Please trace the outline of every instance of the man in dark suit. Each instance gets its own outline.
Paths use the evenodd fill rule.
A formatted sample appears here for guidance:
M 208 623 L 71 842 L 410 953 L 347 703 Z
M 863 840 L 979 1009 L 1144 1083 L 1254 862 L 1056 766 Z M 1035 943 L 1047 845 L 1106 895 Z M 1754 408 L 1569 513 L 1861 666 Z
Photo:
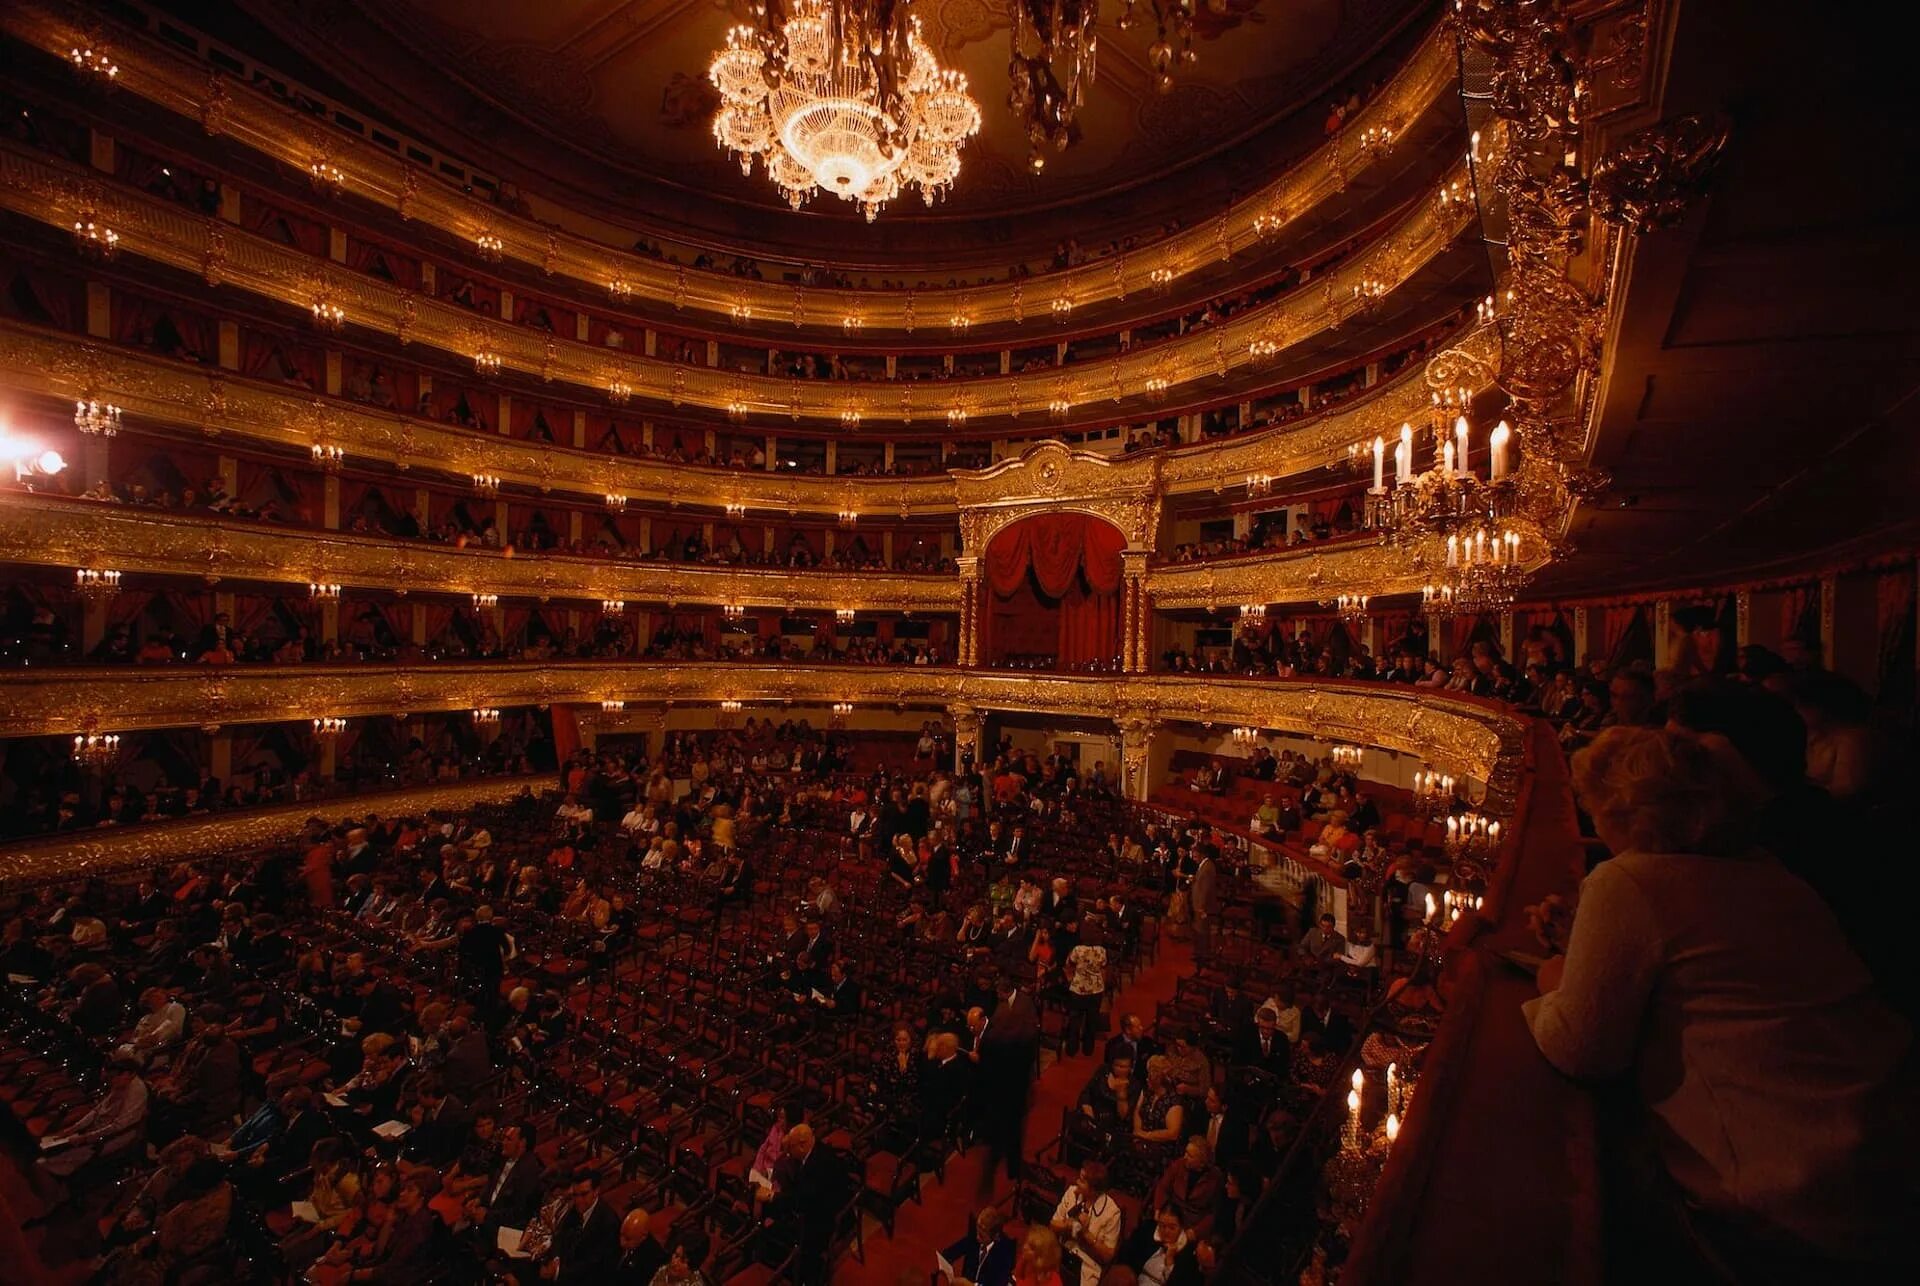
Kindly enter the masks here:
M 1110 1065 L 1119 1057 L 1129 1058 L 1136 1069 L 1144 1068 L 1147 1059 L 1161 1050 L 1158 1042 L 1144 1032 L 1142 1020 L 1135 1013 L 1121 1014 L 1118 1032 L 1107 1041 L 1104 1051 L 1104 1061 Z
M 471 1103 L 482 1085 L 495 1071 L 485 1032 L 464 1015 L 456 1015 L 448 1024 L 448 1047 L 441 1069 L 442 1080 L 451 1094 Z
M 550 1250 L 541 1267 L 541 1277 L 571 1286 L 583 1286 L 604 1281 L 620 1257 L 621 1220 L 607 1203 L 601 1200 L 598 1181 L 590 1174 L 576 1175 L 569 1185 L 569 1206 L 554 1227 Z
M 831 1149 L 818 1145 L 811 1127 L 803 1123 L 789 1131 L 784 1142 L 785 1156 L 774 1171 L 774 1196 L 766 1211 L 769 1226 L 785 1227 L 793 1237 L 797 1251 L 794 1268 L 795 1286 L 821 1286 L 829 1280 L 826 1256 L 839 1214 L 847 1195 L 847 1174 L 844 1166 Z
M 438 1170 L 449 1165 L 459 1156 L 466 1144 L 470 1122 L 466 1106 L 461 1100 L 449 1094 L 440 1078 L 429 1074 L 421 1077 L 415 1084 L 416 1103 L 410 1114 L 412 1127 L 401 1153 L 404 1160 Z
M 970 1059 L 961 1056 L 959 1038 L 950 1032 L 939 1032 L 933 1038 L 932 1053 L 921 1079 L 920 1102 L 922 1115 L 921 1138 L 930 1141 L 947 1138 L 951 1127 L 957 1126 L 959 1109 L 967 1096 L 973 1076 L 973 1064 Z
M 1237 1031 L 1232 1052 L 1232 1065 L 1253 1068 L 1277 1080 L 1285 1080 L 1290 1066 L 1290 1046 L 1285 1034 L 1278 1029 L 1279 1013 L 1270 1005 L 1264 1004 L 1254 1013 L 1252 1023 Z
M 473 924 L 462 932 L 456 948 L 460 978 L 476 996 L 484 1011 L 490 1012 L 498 1006 L 500 989 L 510 948 L 506 932 L 494 923 L 492 907 L 483 905 L 475 911 Z
M 1192 920 L 1194 958 L 1197 963 L 1204 963 L 1211 959 L 1214 947 L 1214 936 L 1223 908 L 1223 903 L 1217 849 L 1210 842 L 1199 845 L 1199 860 L 1192 877 L 1189 891 Z
M 976 1215 L 972 1233 L 945 1249 L 943 1256 L 953 1267 L 957 1275 L 979 1286 L 1010 1286 L 1019 1244 L 1003 1234 L 1004 1216 L 995 1206 L 987 1205 Z
M 1331 998 L 1324 993 L 1317 993 L 1302 1014 L 1303 1035 L 1312 1036 L 1317 1047 L 1324 1052 L 1343 1052 L 1352 1042 L 1354 1034 L 1351 1020 L 1335 1006 Z
M 534 1153 L 534 1128 L 530 1122 L 510 1126 L 501 1133 L 501 1163 L 480 1192 L 481 1203 L 486 1209 L 485 1222 L 490 1245 L 493 1232 L 502 1227 L 524 1229 L 539 1208 L 545 1185 L 544 1169 Z
M 1010 1179 L 1020 1179 L 1023 1132 L 1039 1039 L 1039 1023 L 1034 998 L 1011 976 L 1004 985 L 1001 998 L 978 1042 L 980 1120 L 991 1152 L 982 1177 L 988 1184 L 1000 1159 L 1005 1159 Z
M 1209 1087 L 1204 1098 L 1204 1105 L 1208 1114 L 1204 1135 L 1213 1153 L 1215 1163 L 1223 1173 L 1231 1170 L 1249 1153 L 1251 1132 L 1251 1116 L 1245 1108 L 1228 1101 L 1217 1087 Z
M 619 1228 L 619 1258 L 614 1267 L 611 1280 L 614 1286 L 650 1286 L 658 1272 L 667 1262 L 666 1251 L 651 1233 L 651 1217 L 648 1211 L 637 1206 L 627 1212 Z
M 863 997 L 861 985 L 848 976 L 844 961 L 835 958 L 829 967 L 825 985 L 818 988 L 817 995 L 825 998 L 814 1001 L 825 1012 L 838 1016 L 852 1016 L 860 1011 Z
M 396 1196 L 394 1222 L 385 1253 L 376 1262 L 353 1270 L 348 1281 L 375 1283 L 379 1286 L 412 1286 L 432 1280 L 442 1270 L 447 1232 L 445 1222 L 427 1206 L 430 1192 L 438 1192 L 438 1177 L 428 1173 L 405 1179 Z

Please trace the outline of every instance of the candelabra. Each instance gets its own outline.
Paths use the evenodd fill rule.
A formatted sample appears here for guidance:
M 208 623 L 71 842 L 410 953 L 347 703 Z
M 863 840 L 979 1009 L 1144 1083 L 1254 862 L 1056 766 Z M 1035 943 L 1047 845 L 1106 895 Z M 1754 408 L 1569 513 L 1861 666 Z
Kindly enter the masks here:
M 476 372 L 482 377 L 489 378 L 497 376 L 503 365 L 503 359 L 500 353 L 488 347 L 481 347 L 474 352 L 473 359 Z
M 1149 377 L 1145 382 L 1144 388 L 1147 395 L 1151 400 L 1158 401 L 1164 398 L 1169 388 L 1169 382 L 1167 378 L 1162 376 Z
M 70 48 L 69 55 L 70 62 L 77 72 L 110 85 L 116 82 L 121 69 L 99 42 L 88 41 Z
M 1339 619 L 1345 623 L 1357 625 L 1364 624 L 1368 617 L 1368 607 L 1371 597 L 1364 594 L 1344 593 L 1337 596 L 1330 605 L 1333 606 Z
M 735 603 L 730 603 L 723 606 L 722 610 L 724 619 L 731 621 L 738 621 L 744 618 L 745 609 L 742 605 Z
M 946 421 L 949 428 L 958 429 L 964 427 L 968 419 L 968 413 L 964 407 L 956 406 L 949 409 L 946 414 Z
M 471 602 L 475 611 L 490 611 L 498 607 L 499 599 L 498 594 L 478 592 L 471 594 Z
M 840 701 L 832 704 L 830 711 L 830 727 L 844 729 L 854 708 L 852 702 Z
M 616 617 L 624 613 L 626 606 L 626 601 L 615 598 L 607 598 L 600 601 L 600 608 L 603 616 Z
M 483 260 L 491 264 L 497 264 L 502 260 L 504 253 L 504 240 L 490 230 L 483 230 L 475 236 L 476 251 Z
M 613 699 L 603 699 L 600 703 L 600 709 L 603 714 L 615 714 L 624 712 L 626 705 L 625 700 Z
M 862 417 L 861 412 L 855 407 L 849 406 L 841 410 L 839 418 L 843 428 L 852 429 L 857 429 L 861 423 Z
M 956 334 L 966 334 L 970 329 L 972 318 L 964 314 L 954 314 L 949 317 L 949 327 Z
M 1235 746 L 1243 748 L 1251 747 L 1258 738 L 1260 730 L 1247 726 L 1240 726 L 1232 729 L 1230 733 L 1230 738 Z
M 863 329 L 864 320 L 861 316 L 854 314 L 846 314 L 841 319 L 841 327 L 844 334 L 852 335 Z
M 607 493 L 603 498 L 603 504 L 608 511 L 615 513 L 623 512 L 627 508 L 628 497 L 618 493 Z
M 1065 419 L 1071 410 L 1071 401 L 1065 398 L 1057 397 L 1049 401 L 1048 408 L 1050 418 L 1057 421 Z
M 745 323 L 751 321 L 753 314 L 751 305 L 743 301 L 737 300 L 729 305 L 729 314 L 732 320 L 738 323 Z
M 618 303 L 625 303 L 631 300 L 635 289 L 634 284 L 621 276 L 616 275 L 607 284 L 609 296 Z
M 1356 770 L 1360 768 L 1364 760 L 1365 751 L 1362 747 L 1353 745 L 1334 745 L 1329 751 L 1330 758 L 1335 767 L 1348 770 Z
M 498 497 L 501 487 L 501 480 L 498 476 L 477 473 L 470 476 L 474 493 L 483 498 L 490 499 Z
M 1277 339 L 1263 336 L 1249 342 L 1248 351 L 1250 359 L 1257 365 L 1263 365 L 1272 359 L 1280 352 L 1282 345 Z
M 1273 476 L 1266 474 L 1249 474 L 1246 479 L 1246 487 L 1249 499 L 1265 498 L 1271 494 L 1274 483 Z
M 733 501 L 725 504 L 722 508 L 727 518 L 736 520 L 744 517 L 746 510 L 744 503 Z
M 1240 624 L 1243 630 L 1265 620 L 1267 609 L 1265 604 L 1241 604 L 1238 608 L 1238 615 Z
M 1455 778 L 1432 769 L 1422 769 L 1414 773 L 1412 786 L 1416 814 L 1424 818 L 1449 812 L 1455 799 Z
M 1464 915 L 1478 912 L 1482 907 L 1484 899 L 1482 895 L 1448 889 L 1443 894 L 1441 912 L 1443 926 L 1449 928 Z
M 474 724 L 478 727 L 489 727 L 498 725 L 502 714 L 498 708 L 486 707 L 477 707 L 472 709 L 471 714 Z
M 327 472 L 338 472 L 344 461 L 345 449 L 337 445 L 317 443 L 311 447 L 311 457 L 314 463 Z
M 721 728 L 729 728 L 733 727 L 742 708 L 742 702 L 736 699 L 726 699 L 718 702 L 718 712 L 716 716 L 716 725 Z
M 725 409 L 728 420 L 736 424 L 744 423 L 749 413 L 749 406 L 743 399 L 736 397 L 728 401 Z
M 1053 298 L 1050 305 L 1053 316 L 1058 323 L 1065 324 L 1069 319 L 1073 309 L 1073 301 L 1063 296 Z
M 608 387 L 608 397 L 610 402 L 617 406 L 624 406 L 630 401 L 634 393 L 634 388 L 632 384 L 624 380 L 613 380 Z
M 342 168 L 330 160 L 325 154 L 314 156 L 308 167 L 310 184 L 315 191 L 329 194 L 339 192 L 344 185 L 345 174 Z
M 310 314 L 316 328 L 328 333 L 338 333 L 344 329 L 346 313 L 343 307 L 327 295 L 323 294 L 314 299 L 310 306 Z
M 103 223 L 97 211 L 89 209 L 82 211 L 73 224 L 73 231 L 76 247 L 83 256 L 102 261 L 112 259 L 117 253 L 120 237 L 117 232 Z
M 75 428 L 83 434 L 111 437 L 118 433 L 122 420 L 122 409 L 116 405 L 90 397 L 76 401 L 74 419 Z
M 308 589 L 310 599 L 319 602 L 338 602 L 342 594 L 342 585 L 335 583 L 309 582 Z
M 844 508 L 838 511 L 837 517 L 838 525 L 844 528 L 850 528 L 856 525 L 858 518 L 857 511 Z
M 1361 151 L 1371 157 L 1385 157 L 1392 153 L 1397 137 L 1397 128 L 1394 122 L 1366 127 L 1358 136 L 1358 144 Z
M 72 754 L 74 761 L 85 768 L 100 769 L 105 768 L 117 759 L 121 740 L 118 734 L 86 733 L 74 736 Z
M 1152 286 L 1157 289 L 1164 290 L 1171 286 L 1176 274 L 1170 266 L 1162 265 L 1150 270 L 1149 279 Z
M 1447 817 L 1446 826 L 1445 850 L 1451 858 L 1479 856 L 1497 847 L 1501 831 L 1500 822 L 1489 820 L 1474 811 Z
M 98 603 L 107 601 L 119 592 L 122 576 L 121 572 L 116 570 L 83 568 L 76 571 L 75 588 L 76 594 L 86 603 Z
M 312 719 L 312 730 L 317 741 L 330 742 L 336 740 L 346 730 L 348 720 L 342 717 L 325 716 Z
M 1456 610 L 1456 590 L 1451 584 L 1430 584 L 1423 585 L 1421 592 L 1423 615 L 1432 620 L 1443 620 L 1452 616 Z
M 846 608 L 835 609 L 835 619 L 837 624 L 844 626 L 850 625 L 854 622 L 856 614 L 854 609 Z

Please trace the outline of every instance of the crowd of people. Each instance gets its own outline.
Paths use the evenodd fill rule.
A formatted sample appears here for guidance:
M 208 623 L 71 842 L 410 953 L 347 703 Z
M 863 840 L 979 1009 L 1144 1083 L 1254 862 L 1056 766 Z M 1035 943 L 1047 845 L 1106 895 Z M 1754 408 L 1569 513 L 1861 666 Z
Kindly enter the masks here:
M 1042 1281 L 1057 1261 L 1090 1285 L 1111 1261 L 1154 1283 L 1203 1280 L 1284 1155 L 1301 1106 L 1352 1033 L 1337 1007 L 1297 1003 L 1290 985 L 1262 1004 L 1232 986 L 1154 1021 L 1107 1010 L 1121 982 L 1154 949 L 1146 925 L 1189 889 L 1213 887 L 1223 857 L 1205 828 L 1148 821 L 1117 801 L 1106 771 L 998 746 L 986 763 L 949 772 L 950 733 L 929 723 L 895 768 L 850 776 L 847 740 L 792 720 L 671 737 L 654 756 L 585 752 L 561 767 L 555 794 L 469 815 L 315 821 L 298 845 L 13 897 L 6 912 L 0 1082 L 19 1122 L 39 1122 L 29 1171 L 55 1228 L 112 1283 L 190 1280 L 704 1282 L 755 1258 L 786 1263 L 798 1282 L 827 1281 L 847 1235 L 862 1149 L 883 1149 L 933 1173 L 976 1143 L 1023 1181 L 944 1253 L 985 1286 Z M 776 1092 L 721 1101 L 663 1065 L 659 1082 L 619 1060 L 658 1061 L 652 1042 L 678 1039 L 656 984 L 675 967 L 763 1014 L 763 1041 L 711 1046 L 705 1009 L 678 1050 Z M 1101 1055 L 1049 1161 L 1021 1141 L 1043 1042 L 1062 1059 Z M 786 1078 L 777 1060 L 839 1059 L 872 1060 L 839 1083 Z M 1108 1191 L 1132 1192 L 1149 1212 L 1121 1230 Z M 1008 1216 L 1029 1225 L 1018 1248 L 1000 1234 Z M 581 1064 L 609 1043 L 618 1051 L 599 1072 Z

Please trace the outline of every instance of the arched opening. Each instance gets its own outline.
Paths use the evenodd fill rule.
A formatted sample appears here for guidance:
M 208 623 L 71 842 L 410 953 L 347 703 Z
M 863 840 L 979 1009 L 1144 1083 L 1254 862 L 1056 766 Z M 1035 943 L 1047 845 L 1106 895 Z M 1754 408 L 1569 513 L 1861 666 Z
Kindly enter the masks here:
M 1058 512 L 1028 516 L 1000 531 L 988 545 L 983 559 L 987 597 L 982 654 L 990 664 L 1063 668 L 1116 667 L 1120 654 L 1124 534 L 1107 522 L 1084 513 Z

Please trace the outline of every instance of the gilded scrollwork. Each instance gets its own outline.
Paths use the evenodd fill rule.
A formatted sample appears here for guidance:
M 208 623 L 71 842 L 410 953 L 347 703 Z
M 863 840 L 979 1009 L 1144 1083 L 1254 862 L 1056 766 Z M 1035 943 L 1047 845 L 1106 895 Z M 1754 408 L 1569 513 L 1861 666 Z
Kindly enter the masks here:
M 1591 178 L 1591 197 L 1596 214 L 1640 234 L 1676 224 L 1704 187 L 1731 137 L 1732 120 L 1725 112 L 1672 117 L 1626 137 L 1595 163 Z
M 393 817 L 443 810 L 457 812 L 513 798 L 525 790 L 541 791 L 549 782 L 539 777 L 496 777 L 465 783 L 400 790 L 331 801 L 318 801 L 127 827 L 98 829 L 0 845 L 0 888 L 13 889 L 28 885 L 106 876 L 185 859 L 276 844 L 298 836 L 309 818 L 318 815 L 330 818 L 373 810 Z
M 685 368 L 652 358 L 612 356 L 604 347 L 546 336 L 363 275 L 341 280 L 335 301 L 357 322 L 469 358 L 483 351 L 508 369 L 597 391 L 624 380 L 637 398 L 761 415 L 791 413 L 837 420 L 837 407 L 795 404 L 784 379 L 770 375 L 733 375 L 711 367 Z M 202 271 L 217 248 L 221 282 L 303 308 L 301 283 L 313 272 L 311 258 L 264 236 L 208 222 L 143 191 L 86 183 L 99 199 L 60 192 L 80 180 L 62 162 L 10 146 L 0 148 L 0 207 L 65 228 L 82 208 L 97 212 L 119 234 L 122 251 L 190 271 Z M 1292 292 L 1206 330 L 1121 356 L 1107 368 L 1072 369 L 1062 378 L 1072 384 L 1071 404 L 1089 404 L 1114 392 L 1162 394 L 1166 388 L 1215 378 L 1254 361 L 1248 346 L 1255 338 L 1279 336 L 1294 344 L 1318 334 L 1328 318 L 1312 292 Z M 1470 207 L 1422 203 L 1406 213 L 1392 232 L 1332 270 L 1325 287 L 1342 298 L 1368 281 L 1399 285 L 1448 248 L 1469 223 Z M 1018 396 L 1011 377 L 991 376 L 963 381 L 899 382 L 900 420 L 943 419 L 963 397 L 972 421 L 1013 416 Z M 1464 159 L 1451 176 L 1463 182 L 1468 173 Z
M 1125 738 L 1151 735 L 1154 722 L 1239 725 L 1315 736 L 1332 726 L 1357 741 L 1419 757 L 1448 771 L 1495 783 L 1495 811 L 1516 770 L 1525 728 L 1518 718 L 1489 703 L 1394 685 L 1322 681 L 1228 681 L 1176 675 L 1087 676 L 967 669 L 601 661 L 530 664 L 503 662 L 377 666 L 160 667 L 136 670 L 87 668 L 0 672 L 0 724 L 23 736 L 200 725 L 212 717 L 227 725 L 282 721 L 289 712 L 382 718 L 397 709 L 428 711 L 562 703 L 595 706 L 607 698 L 652 705 L 671 701 L 772 700 L 823 706 L 842 700 L 864 705 L 1020 712 L 1114 720 Z
M 229 523 L 165 511 L 51 499 L 10 492 L 0 496 L 0 561 L 62 568 L 111 566 L 117 570 L 303 585 L 315 581 L 363 589 L 471 593 L 595 603 L 607 598 L 639 603 L 739 604 L 748 607 L 789 607 L 801 604 L 869 611 L 947 613 L 959 611 L 960 585 L 954 577 L 939 574 L 859 573 L 601 561 L 568 557 L 512 558 L 494 550 L 425 544 L 397 546 L 391 541 L 345 533 Z
M 963 547 L 973 556 L 982 553 L 1001 529 L 1037 512 L 1084 511 L 1114 525 L 1135 549 L 1152 548 L 1156 542 L 1160 508 L 1160 458 L 1156 455 L 1110 457 L 1073 449 L 1054 439 L 1031 446 L 1020 456 L 977 471 L 966 470 L 954 472 L 955 497 L 960 506 Z

